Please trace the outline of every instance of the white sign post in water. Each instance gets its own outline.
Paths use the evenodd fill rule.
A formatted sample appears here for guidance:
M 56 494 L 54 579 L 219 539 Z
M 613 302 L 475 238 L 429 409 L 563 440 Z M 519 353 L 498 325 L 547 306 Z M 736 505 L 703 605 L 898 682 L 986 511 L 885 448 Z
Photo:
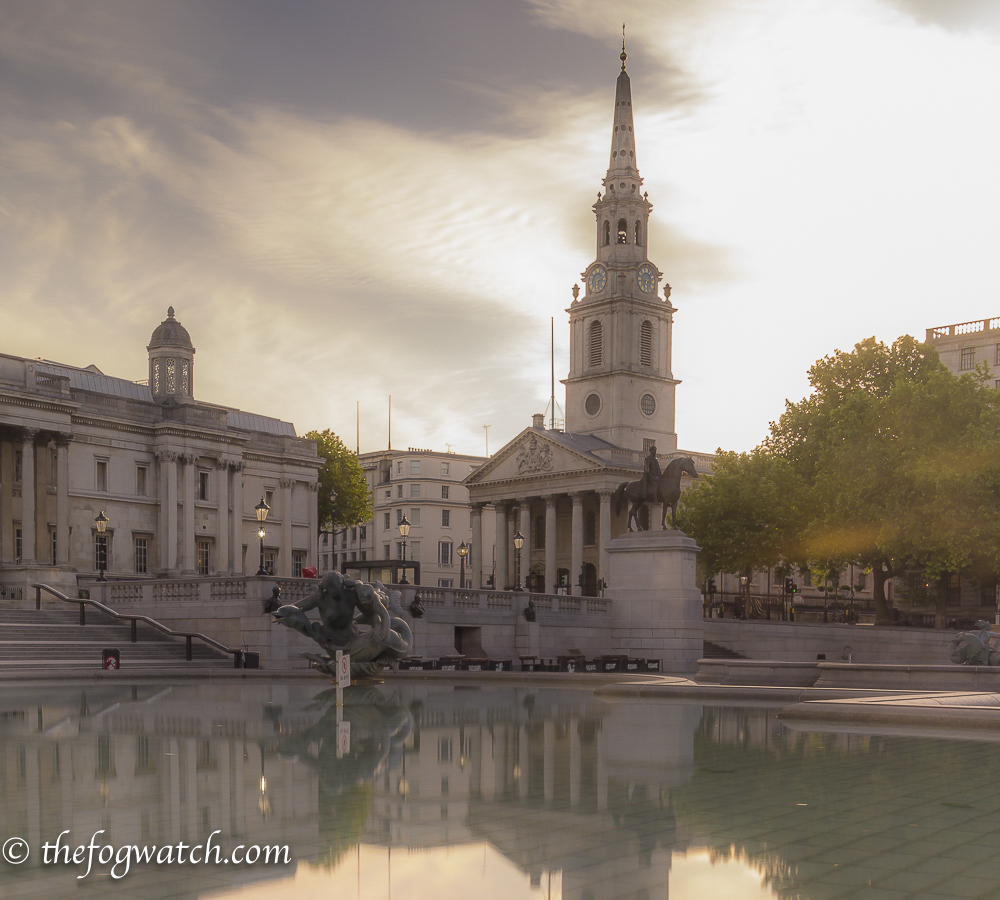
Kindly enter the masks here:
M 336 755 L 338 759 L 350 752 L 350 722 L 343 721 L 343 691 L 345 687 L 349 687 L 351 682 L 350 675 L 350 655 L 338 650 L 336 654 L 336 663 L 337 719 L 337 740 Z

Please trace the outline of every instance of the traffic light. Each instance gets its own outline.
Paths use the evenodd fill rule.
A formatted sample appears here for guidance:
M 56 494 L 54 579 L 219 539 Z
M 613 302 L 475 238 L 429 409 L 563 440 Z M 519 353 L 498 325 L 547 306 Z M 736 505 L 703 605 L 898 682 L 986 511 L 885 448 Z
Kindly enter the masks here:
M 795 594 L 797 591 L 797 587 L 792 578 L 788 576 L 785 580 L 785 590 L 786 594 Z
M 711 595 L 717 594 L 717 588 L 715 583 L 714 578 L 708 578 L 707 591 Z

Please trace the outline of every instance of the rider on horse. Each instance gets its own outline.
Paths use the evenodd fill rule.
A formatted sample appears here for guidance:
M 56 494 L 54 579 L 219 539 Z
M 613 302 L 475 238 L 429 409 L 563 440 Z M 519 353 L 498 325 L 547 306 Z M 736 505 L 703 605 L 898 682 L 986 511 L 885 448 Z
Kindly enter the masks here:
M 657 496 L 658 481 L 661 475 L 661 470 L 657 458 L 657 450 L 654 443 L 649 448 L 648 454 L 644 461 L 644 472 L 642 480 L 643 490 L 648 502 L 656 502 Z

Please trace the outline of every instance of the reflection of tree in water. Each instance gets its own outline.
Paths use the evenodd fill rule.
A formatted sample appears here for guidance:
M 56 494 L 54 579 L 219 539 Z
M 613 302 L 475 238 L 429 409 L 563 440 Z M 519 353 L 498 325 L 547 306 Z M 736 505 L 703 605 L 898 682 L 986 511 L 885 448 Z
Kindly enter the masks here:
M 925 855 L 927 844 L 954 845 L 949 831 L 981 816 L 985 838 L 994 842 L 1000 835 L 1000 824 L 993 826 L 996 804 L 982 792 L 995 775 L 1000 749 L 996 744 L 903 737 L 885 737 L 792 731 L 779 722 L 774 709 L 706 708 L 695 741 L 695 772 L 692 779 L 672 792 L 680 827 L 707 844 L 712 860 L 738 859 L 752 866 L 781 898 L 806 898 L 827 894 L 835 881 L 846 891 L 848 884 L 874 884 L 893 872 L 883 857 L 887 844 L 894 844 L 893 853 Z M 940 880 L 941 874 L 926 874 L 928 887 Z M 968 859 L 970 875 L 983 861 Z M 835 865 L 839 874 L 828 882 L 824 878 Z
M 282 756 L 291 757 L 315 770 L 318 782 L 318 829 L 323 844 L 320 859 L 325 866 L 333 867 L 344 853 L 359 843 L 374 802 L 374 780 L 381 774 L 396 767 L 404 744 L 412 731 L 413 721 L 411 713 L 392 696 L 387 697 L 379 687 L 358 685 L 344 689 L 343 722 L 350 722 L 350 750 L 341 757 L 337 756 L 338 725 L 335 688 L 316 694 L 311 709 L 325 709 L 323 716 L 309 728 L 283 741 L 277 749 Z

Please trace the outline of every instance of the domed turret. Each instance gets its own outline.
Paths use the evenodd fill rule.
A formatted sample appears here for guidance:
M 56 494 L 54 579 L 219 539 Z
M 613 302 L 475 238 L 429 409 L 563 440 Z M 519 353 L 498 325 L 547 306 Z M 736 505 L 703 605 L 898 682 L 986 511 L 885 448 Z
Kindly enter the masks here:
M 166 319 L 154 330 L 147 348 L 149 355 L 149 386 L 155 402 L 182 402 L 193 398 L 193 359 L 195 352 L 189 333 L 175 318 L 173 307 L 169 307 Z

